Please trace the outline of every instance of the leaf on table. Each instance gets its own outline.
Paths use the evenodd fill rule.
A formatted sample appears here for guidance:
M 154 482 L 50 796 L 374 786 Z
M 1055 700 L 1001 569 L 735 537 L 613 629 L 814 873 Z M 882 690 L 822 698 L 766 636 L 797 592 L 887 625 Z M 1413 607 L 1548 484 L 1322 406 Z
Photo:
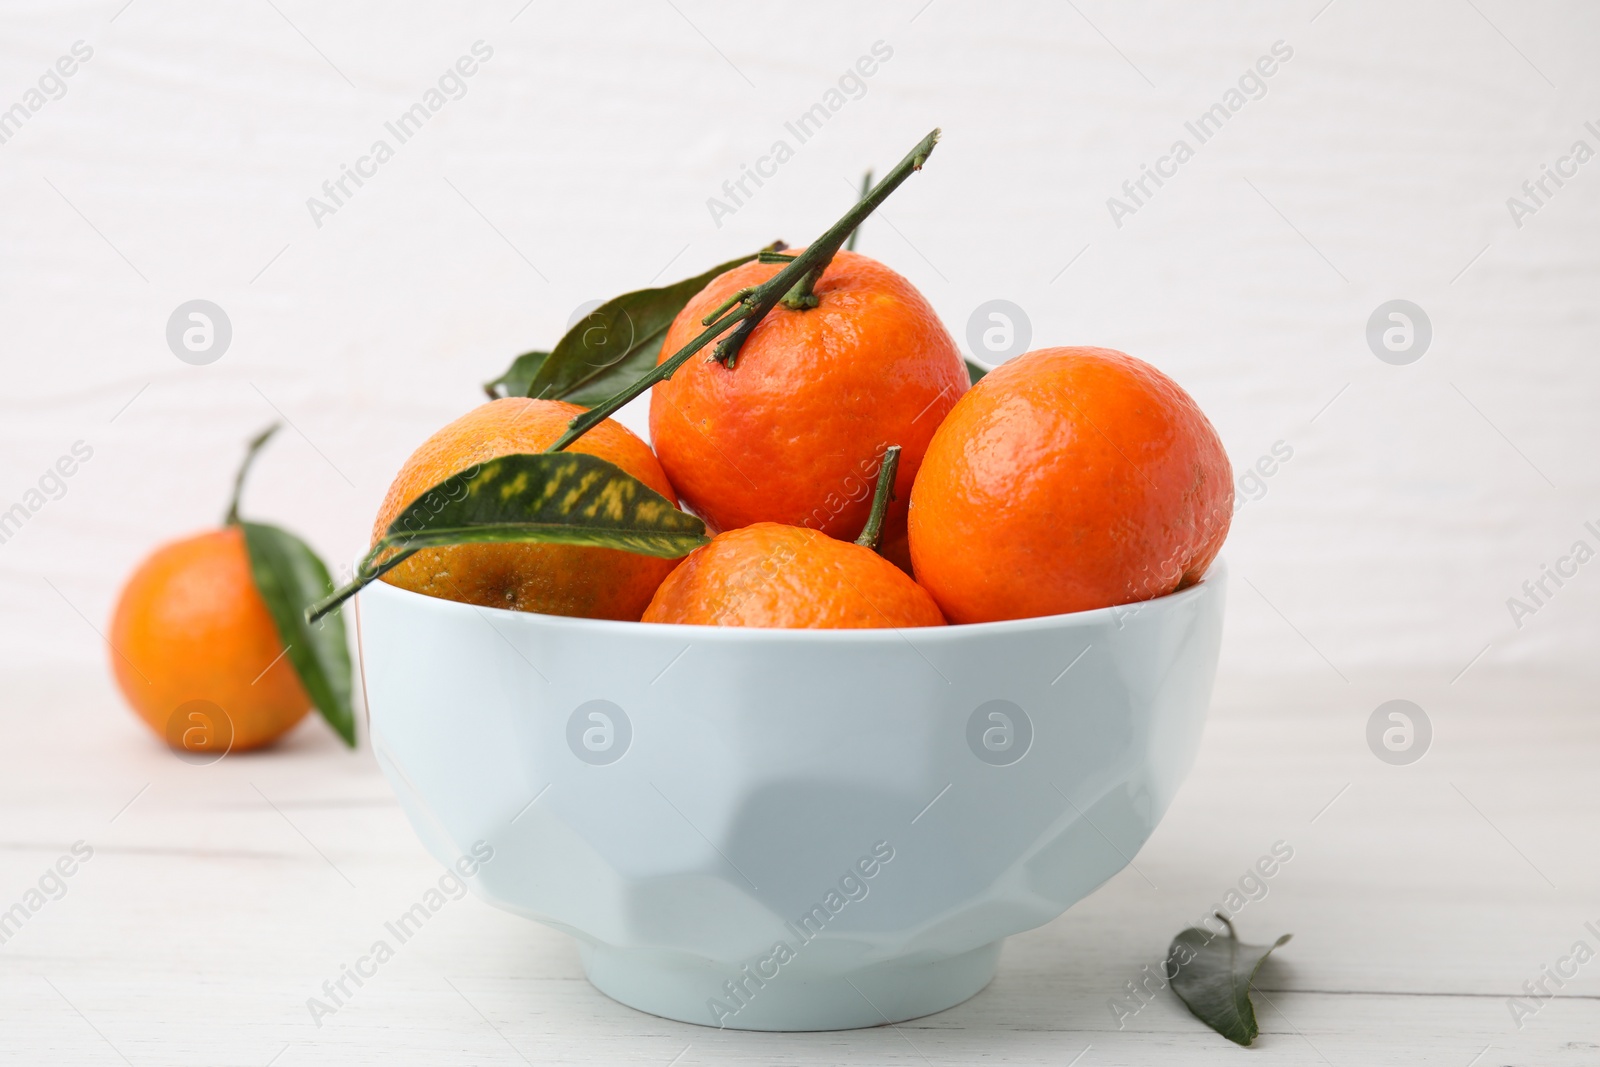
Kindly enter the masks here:
M 326 618 L 315 624 L 306 622 L 305 609 L 332 591 L 333 583 L 326 567 L 309 546 L 292 534 L 274 525 L 241 521 L 254 582 L 265 601 L 292 666 L 316 708 L 349 747 L 356 744 L 352 691 L 352 671 L 343 617 Z
M 970 382 L 974 385 L 992 369 L 972 359 L 965 359 L 965 363 L 969 373 Z
M 1249 1046 L 1258 1034 L 1259 1030 L 1249 992 L 1255 974 L 1272 950 L 1291 940 L 1287 933 L 1268 946 L 1247 945 L 1239 941 L 1228 918 L 1217 913 L 1227 930 L 1226 937 L 1203 928 L 1191 927 L 1179 932 L 1170 946 L 1166 967 L 1172 989 L 1198 1019 L 1223 1036 L 1243 1046 Z
M 668 286 L 633 291 L 605 301 L 573 325 L 549 353 L 532 351 L 519 356 L 504 374 L 485 386 L 491 397 L 522 396 L 562 400 L 589 407 L 617 394 L 656 365 L 667 329 L 689 300 L 717 276 L 757 257 L 752 254 L 718 265 L 703 273 Z

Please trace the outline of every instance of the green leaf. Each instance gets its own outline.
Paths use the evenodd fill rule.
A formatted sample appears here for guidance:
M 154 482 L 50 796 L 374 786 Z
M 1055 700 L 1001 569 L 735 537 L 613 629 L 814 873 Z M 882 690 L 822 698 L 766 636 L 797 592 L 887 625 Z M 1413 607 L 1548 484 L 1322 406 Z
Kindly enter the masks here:
M 563 400 L 589 407 L 612 396 L 655 367 L 667 329 L 688 301 L 717 276 L 757 257 L 753 253 L 719 265 L 699 275 L 667 286 L 630 292 L 604 302 L 571 327 L 550 353 L 530 352 L 518 357 L 505 374 L 485 386 L 492 396 L 526 396 Z
M 470 542 L 536 541 L 613 548 L 674 559 L 707 542 L 702 521 L 675 508 L 669 500 L 610 462 L 584 453 L 520 453 L 499 457 L 457 474 L 428 490 L 389 525 L 383 540 L 388 546 L 407 550 Z
M 549 352 L 536 350 L 517 356 L 508 369 L 499 377 L 484 384 L 484 389 L 491 400 L 513 396 L 527 396 L 530 383 L 540 367 L 550 356 Z
M 1260 1032 L 1248 991 L 1258 969 L 1272 951 L 1290 940 L 1291 935 L 1285 934 L 1268 946 L 1245 945 L 1238 940 L 1228 919 L 1217 913 L 1227 930 L 1225 937 L 1203 928 L 1190 927 L 1180 932 L 1170 946 L 1166 967 L 1172 989 L 1198 1019 L 1223 1036 L 1243 1046 L 1249 1046 Z
M 319 712 L 349 746 L 355 747 L 355 723 L 352 702 L 352 672 L 343 618 L 336 617 L 313 624 L 306 620 L 306 607 L 332 592 L 333 586 L 328 570 L 309 546 L 292 534 L 273 525 L 241 521 L 254 581 L 272 616 L 290 662 Z
M 988 373 L 992 369 L 972 359 L 966 359 L 965 363 L 968 370 L 971 384 L 975 384 Z
M 677 509 L 670 501 L 611 462 L 582 452 L 507 454 L 451 476 L 425 492 L 393 521 L 363 563 L 355 580 L 314 605 L 306 614 L 313 620 L 322 617 L 360 589 L 420 549 L 455 544 L 480 542 L 539 542 L 611 548 L 664 558 L 678 558 L 708 542 L 703 521 Z

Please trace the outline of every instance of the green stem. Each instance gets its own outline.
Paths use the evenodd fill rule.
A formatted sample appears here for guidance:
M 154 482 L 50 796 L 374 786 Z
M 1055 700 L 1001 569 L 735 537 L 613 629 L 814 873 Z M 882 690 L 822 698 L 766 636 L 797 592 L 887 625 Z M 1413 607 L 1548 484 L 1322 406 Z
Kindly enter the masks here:
M 670 377 L 691 356 L 713 340 L 719 333 L 750 314 L 747 306 L 741 305 L 716 322 L 682 349 L 615 395 L 572 419 L 563 433 L 546 451 L 559 452 L 653 385 Z
M 755 291 L 753 287 L 747 287 L 737 291 L 729 297 L 715 309 L 702 318 L 701 325 L 710 326 L 713 322 L 725 314 L 736 305 L 742 302 Z
M 803 275 L 788 292 L 783 295 L 780 302 L 789 310 L 803 311 L 815 308 L 820 302 L 813 290 L 826 268 L 827 263 L 822 263 Z
M 732 369 L 740 348 L 758 323 L 782 299 L 789 307 L 789 297 L 816 302 L 809 290 L 851 232 L 913 172 L 920 170 L 938 141 L 940 130 L 934 129 L 900 163 L 820 237 L 768 281 L 754 288 L 723 316 L 712 323 L 688 345 L 613 396 L 573 419 L 564 433 L 546 451 L 560 451 L 655 384 L 669 378 L 694 353 L 733 326 L 732 331 L 717 345 L 712 357 Z
M 357 575 L 349 582 L 306 609 L 307 623 L 316 623 L 366 586 L 412 556 L 418 549 L 403 550 L 388 558 L 381 564 L 374 565 L 373 561 L 380 552 L 392 546 L 386 538 L 365 556 L 359 565 Z
M 880 468 L 868 519 L 856 541 L 860 545 L 876 551 L 888 507 L 893 498 L 893 487 L 902 446 L 894 445 L 888 448 L 880 462 Z
M 817 300 L 812 290 L 836 252 L 865 219 L 912 173 L 921 168 L 937 143 L 941 132 L 937 128 L 929 134 L 875 186 L 861 197 L 853 208 L 820 238 L 806 249 L 790 268 L 805 265 L 806 270 L 797 270 L 782 298 L 784 305 L 793 310 L 802 310 L 816 306 Z M 740 344 L 754 326 L 752 322 L 742 335 L 735 331 Z M 730 367 L 732 360 L 724 360 Z
M 281 423 L 272 423 L 249 442 L 246 454 L 237 472 L 230 502 L 224 521 L 225 525 L 236 525 L 240 522 L 239 509 L 242 492 L 248 474 L 259 451 L 280 427 Z
M 865 198 L 871 186 L 872 172 L 870 168 L 864 173 L 861 187 L 860 198 Z M 844 246 L 847 251 L 854 251 L 860 226 L 852 230 Z

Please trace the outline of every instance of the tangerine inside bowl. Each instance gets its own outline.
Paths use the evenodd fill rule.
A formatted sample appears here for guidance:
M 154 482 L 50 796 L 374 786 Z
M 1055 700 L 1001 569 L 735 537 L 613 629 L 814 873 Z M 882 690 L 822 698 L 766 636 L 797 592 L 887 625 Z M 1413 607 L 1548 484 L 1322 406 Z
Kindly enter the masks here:
M 590 982 L 617 1001 L 665 1018 L 738 1029 L 800 1031 L 873 1026 L 942 1011 L 978 993 L 993 978 L 1003 938 L 1050 921 L 1128 864 L 1166 811 L 1197 753 L 1218 659 L 1226 576 L 1220 560 L 1197 586 L 1140 604 L 1040 618 L 909 630 L 769 630 L 611 622 L 480 608 L 373 583 L 358 598 L 358 636 L 373 748 L 419 837 L 442 864 L 477 857 L 471 888 L 490 903 L 574 935 Z

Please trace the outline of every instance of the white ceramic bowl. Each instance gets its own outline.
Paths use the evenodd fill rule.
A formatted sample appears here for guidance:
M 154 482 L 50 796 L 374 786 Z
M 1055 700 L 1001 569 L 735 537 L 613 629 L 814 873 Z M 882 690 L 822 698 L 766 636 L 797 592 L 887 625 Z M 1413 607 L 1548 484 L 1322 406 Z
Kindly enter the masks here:
M 359 641 L 373 746 L 415 829 L 441 863 L 493 849 L 470 884 L 489 902 L 574 935 L 590 981 L 608 996 L 649 1013 L 694 1023 L 760 1030 L 844 1029 L 904 1020 L 957 1005 L 991 981 L 1003 938 L 1051 920 L 1128 864 L 1163 815 L 1196 755 L 1214 677 L 1222 622 L 1224 573 L 1220 562 L 1199 586 L 1141 605 L 1010 622 L 897 631 L 766 630 L 617 623 L 477 608 L 374 583 L 359 597 Z

